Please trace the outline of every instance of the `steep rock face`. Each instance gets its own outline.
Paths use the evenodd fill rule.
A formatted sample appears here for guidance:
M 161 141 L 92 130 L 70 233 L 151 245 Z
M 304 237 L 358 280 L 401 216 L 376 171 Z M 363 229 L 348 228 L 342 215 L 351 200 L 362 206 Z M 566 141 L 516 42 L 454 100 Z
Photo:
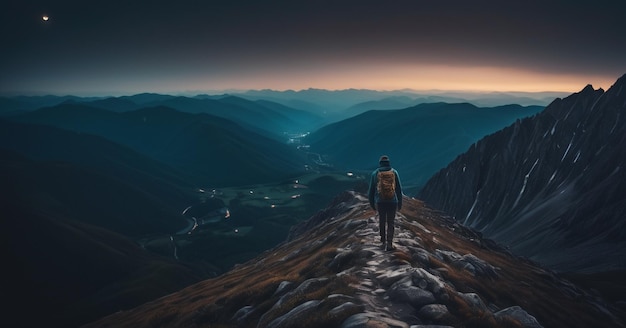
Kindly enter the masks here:
M 607 91 L 595 90 L 589 85 L 579 92 L 563 99 L 557 99 L 542 112 L 530 118 L 525 119 L 481 140 L 430 179 L 418 196 L 427 203 L 452 215 L 463 224 L 481 231 L 488 237 L 510 246 L 515 253 L 529 257 L 557 270 L 589 273 L 626 268 L 626 227 L 623 215 L 626 211 L 626 74 Z
M 117 312 L 85 327 L 269 327 L 407 327 L 425 325 L 440 325 L 456 327 L 565 327 L 624 326 L 624 313 L 550 272 L 509 254 L 448 217 L 444 217 L 415 199 L 405 199 L 403 208 L 396 221 L 395 252 L 381 251 L 378 233 L 378 223 L 365 197 L 359 193 L 347 192 L 338 197 L 328 208 L 294 229 L 288 241 L 223 275 L 197 284 L 129 311 Z

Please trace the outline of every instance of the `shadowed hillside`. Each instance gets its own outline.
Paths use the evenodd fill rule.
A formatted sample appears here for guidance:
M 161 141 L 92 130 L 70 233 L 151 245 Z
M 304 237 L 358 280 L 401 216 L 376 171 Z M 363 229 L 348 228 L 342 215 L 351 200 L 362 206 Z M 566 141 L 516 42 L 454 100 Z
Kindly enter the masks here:
M 26 199 L 39 195 L 46 200 L 45 204 L 52 206 L 112 230 L 132 236 L 154 232 L 172 232 L 182 228 L 187 224 L 178 213 L 195 198 L 191 192 L 193 186 L 187 176 L 130 149 L 96 136 L 81 134 L 51 127 L 0 121 L 0 147 L 3 160 L 13 160 L 17 162 L 7 162 L 3 173 L 15 181 L 16 188 L 13 193 L 21 192 Z M 17 158 L 10 154 L 20 154 Z M 43 204 L 35 203 L 37 207 Z
M 0 183 L 4 191 L 0 201 L 2 250 L 6 273 L 2 283 L 3 296 L 10 301 L 2 311 L 5 325 L 13 327 L 49 326 L 54 327 L 72 327 L 124 308 L 130 308 L 184 287 L 205 277 L 199 270 L 151 253 L 140 247 L 132 238 L 153 234 L 168 234 L 179 230 L 189 224 L 180 214 L 180 210 L 194 200 L 190 185 L 183 175 L 155 161 L 102 138 L 58 129 L 53 127 L 31 125 L 0 121 Z
M 139 94 L 134 96 L 112 97 L 101 99 L 80 101 L 88 106 L 116 112 L 126 112 L 148 107 L 168 107 L 183 112 L 197 114 L 207 114 L 223 118 L 237 123 L 249 130 L 271 137 L 280 137 L 284 133 L 294 133 L 312 130 L 324 123 L 322 117 L 310 112 L 293 108 L 277 103 L 263 100 L 253 101 L 238 97 L 226 95 L 216 96 L 200 95 L 193 97 L 173 96 L 153 94 Z M 12 99 L 5 99 L 8 101 L 18 102 Z
M 128 237 L 142 234 L 175 231 L 186 224 L 169 206 L 176 203 L 176 190 L 166 192 L 168 187 L 162 186 L 160 191 L 153 191 L 148 183 L 141 185 L 138 178 L 130 182 L 97 170 L 59 161 L 34 161 L 7 150 L 0 150 L 0 183 L 5 191 L 0 199 L 2 253 L 5 272 L 1 287 L 5 303 L 2 310 L 3 324 L 8 327 L 72 327 L 124 308 L 130 308 L 180 289 L 202 278 L 198 270 L 148 252 Z M 171 204 L 164 196 L 171 195 Z
M 460 327 L 599 327 L 624 325 L 624 313 L 554 274 L 531 263 L 508 254 L 494 244 L 414 199 L 405 199 L 404 206 L 396 221 L 396 252 L 383 252 L 378 241 L 377 222 L 363 195 L 346 192 L 335 199 L 329 207 L 293 229 L 289 241 L 215 279 L 207 280 L 129 311 L 122 311 L 90 324 L 85 327 L 180 327 L 203 326 L 238 327 L 408 327 L 412 325 L 430 324 Z
M 390 156 L 393 166 L 398 169 L 405 185 L 416 188 L 421 187 L 433 174 L 443 167 L 477 140 L 512 123 L 515 119 L 532 115 L 540 111 L 543 107 L 523 107 L 514 105 L 490 108 L 481 108 L 465 103 L 454 104 L 440 103 L 432 103 L 399 110 L 370 111 L 349 119 L 326 126 L 308 136 L 305 141 L 310 144 L 311 151 L 318 153 L 337 166 L 349 170 L 369 170 L 375 168 L 380 155 L 385 154 Z
M 146 108 L 124 113 L 116 113 L 79 104 L 65 104 L 54 107 L 46 108 L 12 118 L 18 121 L 50 125 L 79 132 L 98 135 L 138 151 L 189 175 L 197 185 L 222 186 L 229 185 L 241 185 L 281 180 L 295 176 L 304 171 L 304 161 L 300 153 L 285 144 L 249 131 L 230 121 L 206 114 L 189 114 L 165 107 Z

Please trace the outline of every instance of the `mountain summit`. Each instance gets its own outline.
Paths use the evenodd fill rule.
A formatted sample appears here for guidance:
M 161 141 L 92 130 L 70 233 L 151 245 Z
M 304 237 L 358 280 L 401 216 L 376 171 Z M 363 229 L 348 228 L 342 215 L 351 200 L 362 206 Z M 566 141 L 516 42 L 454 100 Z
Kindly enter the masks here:
M 623 324 L 623 314 L 568 282 L 528 261 L 513 256 L 477 234 L 415 199 L 406 199 L 396 221 L 395 252 L 383 252 L 380 246 L 377 221 L 364 195 L 353 192 L 345 192 L 337 197 L 327 208 L 293 228 L 288 241 L 219 277 L 199 283 L 131 310 L 119 312 L 87 325 L 86 327 L 198 327 L 205 326 L 238 327 L 404 327 L 426 325 L 442 325 L 458 327 L 572 327 L 613 326 Z
M 490 238 L 510 246 L 512 251 L 538 261 L 555 270 L 592 273 L 626 269 L 626 172 L 626 74 L 608 90 L 595 90 L 589 85 L 579 92 L 563 99 L 556 99 L 541 113 L 516 123 L 475 143 L 471 148 L 430 179 L 418 196 L 432 206 L 449 213 L 462 223 L 480 231 Z

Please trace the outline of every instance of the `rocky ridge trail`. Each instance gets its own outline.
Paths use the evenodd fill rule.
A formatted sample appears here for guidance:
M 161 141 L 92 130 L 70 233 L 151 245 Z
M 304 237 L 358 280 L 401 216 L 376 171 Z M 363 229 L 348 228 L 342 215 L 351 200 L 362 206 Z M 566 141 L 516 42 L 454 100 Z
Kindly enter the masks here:
M 120 311 L 85 327 L 340 327 L 348 328 L 385 327 L 587 327 L 595 326 L 624 327 L 624 314 L 597 296 L 578 287 L 527 260 L 513 256 L 501 247 L 426 206 L 419 200 L 405 198 L 403 210 L 396 217 L 395 251 L 387 252 L 382 250 L 378 232 L 378 222 L 365 197 L 355 192 L 345 192 L 337 197 L 328 207 L 293 229 L 288 241 L 219 277 L 202 282 L 175 293 L 128 311 Z
M 361 238 L 361 253 L 367 256 L 359 262 L 367 261 L 361 266 L 357 265 L 338 274 L 355 274 L 360 280 L 355 286 L 356 290 L 355 296 L 364 306 L 364 311 L 348 318 L 341 326 L 346 328 L 369 327 L 422 327 L 427 323 L 452 324 L 463 325 L 451 312 L 445 304 L 451 301 L 452 294 L 466 302 L 473 310 L 483 316 L 493 315 L 493 322 L 519 322 L 522 327 L 542 327 L 536 319 L 517 305 L 493 313 L 476 293 L 460 293 L 441 277 L 441 271 L 416 267 L 402 258 L 407 254 L 428 266 L 429 256 L 434 256 L 441 261 L 448 261 L 474 275 L 497 278 L 497 268 L 472 255 L 463 256 L 451 251 L 438 250 L 432 255 L 421 246 L 420 239 L 402 225 L 397 226 L 394 242 L 396 250 L 392 252 L 384 251 L 379 235 L 378 218 L 374 216 L 367 218 L 367 224 L 361 226 L 355 232 L 355 236 Z M 434 234 L 417 222 L 408 220 L 403 214 L 399 213 L 396 220 L 404 221 L 428 234 Z M 341 249 L 335 259 L 348 256 L 349 250 Z

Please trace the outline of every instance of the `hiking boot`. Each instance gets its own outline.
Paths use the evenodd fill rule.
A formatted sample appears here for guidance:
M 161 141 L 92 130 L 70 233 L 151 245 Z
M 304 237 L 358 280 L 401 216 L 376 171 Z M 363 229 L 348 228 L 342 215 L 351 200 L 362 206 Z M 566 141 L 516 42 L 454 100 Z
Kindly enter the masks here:
M 396 249 L 395 246 L 394 247 L 392 243 L 387 243 L 385 247 L 385 251 L 391 251 Z

